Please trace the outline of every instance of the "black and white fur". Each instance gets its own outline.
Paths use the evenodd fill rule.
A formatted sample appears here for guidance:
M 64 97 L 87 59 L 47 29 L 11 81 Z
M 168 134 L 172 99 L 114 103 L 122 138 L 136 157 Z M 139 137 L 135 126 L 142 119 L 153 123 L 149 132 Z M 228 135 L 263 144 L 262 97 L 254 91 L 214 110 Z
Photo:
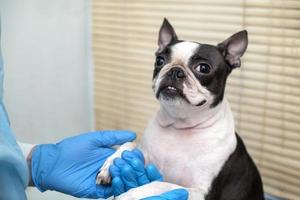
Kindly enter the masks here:
M 229 105 L 224 95 L 226 79 L 233 69 L 241 65 L 240 59 L 248 45 L 247 32 L 242 30 L 216 46 L 179 40 L 173 28 L 165 18 L 160 30 L 158 42 L 159 47 L 156 53 L 156 62 L 153 77 L 153 90 L 161 105 L 159 110 L 150 122 L 140 142 L 139 147 L 143 152 L 147 162 L 153 163 L 158 167 L 167 183 L 155 182 L 131 190 L 121 195 L 117 199 L 139 199 L 152 195 L 156 195 L 174 188 L 183 187 L 189 190 L 189 199 L 196 200 L 263 200 L 263 188 L 259 172 L 249 155 L 241 139 L 235 132 L 233 115 Z M 132 143 L 127 143 L 103 165 L 97 178 L 97 183 L 107 182 L 110 178 L 108 168 L 114 158 L 119 157 L 124 149 L 130 150 L 136 146 Z

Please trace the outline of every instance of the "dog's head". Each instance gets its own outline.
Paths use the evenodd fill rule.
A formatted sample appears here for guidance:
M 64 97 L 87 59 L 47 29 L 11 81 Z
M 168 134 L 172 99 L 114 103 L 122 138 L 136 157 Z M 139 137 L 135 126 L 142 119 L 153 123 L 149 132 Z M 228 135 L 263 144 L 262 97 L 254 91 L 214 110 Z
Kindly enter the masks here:
M 183 103 L 195 107 L 203 107 L 212 108 L 219 104 L 223 99 L 226 81 L 227 77 L 234 68 L 240 67 L 241 63 L 240 59 L 247 47 L 248 42 L 246 30 L 238 32 L 216 46 L 194 42 L 179 40 L 173 28 L 166 18 L 164 20 L 159 32 L 158 45 L 153 76 L 153 89 L 157 98 L 161 103 L 170 105 Z

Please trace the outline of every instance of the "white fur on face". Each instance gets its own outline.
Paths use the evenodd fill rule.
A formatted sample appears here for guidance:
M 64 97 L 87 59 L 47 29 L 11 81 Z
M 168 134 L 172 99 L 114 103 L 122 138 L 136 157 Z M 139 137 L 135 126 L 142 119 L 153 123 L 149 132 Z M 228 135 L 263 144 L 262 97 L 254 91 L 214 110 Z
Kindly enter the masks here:
M 163 80 L 167 72 L 176 66 L 182 68 L 185 73 L 187 77 L 183 84 L 183 93 L 187 99 L 190 104 L 196 106 L 204 100 L 206 101 L 206 104 L 211 104 L 213 101 L 213 95 L 206 88 L 201 85 L 191 70 L 188 65 L 191 58 L 196 52 L 200 45 L 200 44 L 193 42 L 181 42 L 174 45 L 171 49 L 172 54 L 171 57 L 171 62 L 164 66 L 157 76 L 153 81 L 153 88 L 156 95 L 161 82 Z M 161 98 L 160 101 L 169 101 L 173 104 L 182 104 L 182 100 L 178 99 L 173 100 L 171 99 L 167 99 Z
M 171 50 L 172 51 L 172 55 L 171 56 L 172 62 L 174 61 L 180 63 L 182 63 L 187 69 L 188 63 L 188 62 L 193 55 L 194 55 L 196 50 L 199 48 L 200 44 L 193 42 L 181 42 L 174 45 Z
M 211 92 L 201 85 L 194 75 L 189 68 L 188 71 L 189 72 L 187 82 L 189 83 L 183 83 L 183 93 L 192 105 L 197 105 L 203 101 L 204 99 L 206 102 L 206 104 L 210 104 L 212 103 L 214 99 L 212 94 L 211 93 Z

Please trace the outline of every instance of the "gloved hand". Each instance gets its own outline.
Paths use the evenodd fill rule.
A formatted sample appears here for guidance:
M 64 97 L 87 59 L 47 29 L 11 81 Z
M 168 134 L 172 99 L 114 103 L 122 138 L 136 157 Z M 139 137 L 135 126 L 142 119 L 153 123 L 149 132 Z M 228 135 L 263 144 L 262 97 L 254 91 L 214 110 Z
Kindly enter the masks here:
M 122 144 L 133 140 L 137 137 L 134 133 L 126 131 L 98 131 L 67 138 L 56 144 L 47 144 L 37 145 L 32 152 L 32 180 L 36 187 L 41 191 L 50 190 L 54 190 L 77 197 L 96 198 L 106 198 L 112 195 L 112 187 L 108 186 L 96 185 L 95 182 L 98 171 L 108 157 L 116 151 L 111 146 Z
M 172 190 L 168 192 L 162 194 L 158 196 L 156 196 L 148 197 L 141 200 L 187 200 L 189 195 L 188 196 L 188 192 L 184 189 L 174 189 L 176 190 Z
M 145 161 L 142 152 L 137 149 L 132 150 L 134 151 L 123 151 L 121 158 L 114 159 L 114 164 L 110 166 L 110 173 L 112 177 L 112 182 L 113 192 L 114 196 L 118 196 L 127 191 L 133 188 L 135 188 L 154 181 L 163 181 L 163 177 L 155 166 L 156 165 L 150 164 L 145 167 L 144 165 Z M 143 200 L 188 200 L 188 192 L 184 189 L 176 189 L 171 191 L 164 193 L 158 196 L 154 196 L 145 198 Z
M 161 181 L 163 180 L 162 176 L 158 170 L 153 164 L 149 164 L 148 166 L 144 167 L 144 158 L 142 152 L 137 149 L 132 150 L 134 151 L 123 151 L 121 158 L 117 158 L 114 160 L 114 164 L 110 166 L 110 173 L 112 177 L 112 182 L 113 192 L 114 196 L 118 196 L 123 193 L 133 188 L 135 188 L 154 181 Z

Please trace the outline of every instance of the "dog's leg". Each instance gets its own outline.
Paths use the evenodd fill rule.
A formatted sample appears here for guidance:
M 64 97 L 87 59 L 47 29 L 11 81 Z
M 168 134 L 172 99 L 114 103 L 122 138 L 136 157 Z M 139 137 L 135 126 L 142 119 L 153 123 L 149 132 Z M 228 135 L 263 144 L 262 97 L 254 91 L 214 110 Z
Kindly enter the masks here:
M 113 154 L 107 159 L 99 170 L 96 180 L 96 184 L 107 184 L 111 183 L 111 177 L 109 171 L 109 167 L 113 164 L 113 160 L 116 158 L 120 158 L 122 154 L 122 152 L 126 150 L 130 151 L 134 149 L 136 146 L 136 144 L 131 142 L 127 142 L 119 147 L 114 154 Z

